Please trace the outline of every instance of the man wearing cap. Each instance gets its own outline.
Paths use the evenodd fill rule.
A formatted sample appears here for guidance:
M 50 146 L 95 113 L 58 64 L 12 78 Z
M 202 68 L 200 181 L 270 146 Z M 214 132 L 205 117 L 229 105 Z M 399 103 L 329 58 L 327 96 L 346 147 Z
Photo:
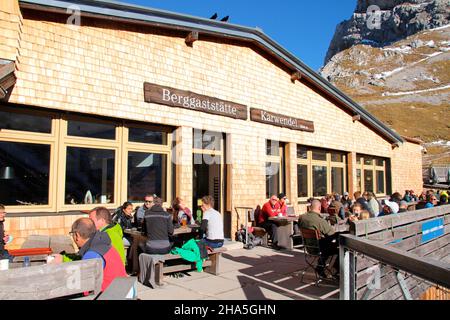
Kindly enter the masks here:
M 343 205 L 344 209 L 350 208 L 352 205 L 352 201 L 349 197 L 349 193 L 348 192 L 344 192 L 342 199 L 341 197 L 341 202 Z
M 378 215 L 379 217 L 382 216 L 393 214 L 395 214 L 399 212 L 399 205 L 394 201 L 384 200 L 383 207 L 383 212 L 382 212 Z

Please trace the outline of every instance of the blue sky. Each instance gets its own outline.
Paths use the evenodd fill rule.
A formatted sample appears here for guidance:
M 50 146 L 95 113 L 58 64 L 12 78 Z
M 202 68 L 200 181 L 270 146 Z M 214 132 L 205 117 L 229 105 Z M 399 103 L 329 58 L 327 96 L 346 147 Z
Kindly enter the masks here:
M 127 2 L 149 7 L 209 18 L 217 11 L 219 19 L 227 15 L 231 16 L 228 22 L 253 27 L 260 27 L 269 36 L 314 69 L 317 70 L 322 66 L 325 55 L 337 24 L 345 19 L 350 18 L 356 6 L 356 0 L 280 0 L 276 1 L 260 0 L 119 0 L 123 2 Z

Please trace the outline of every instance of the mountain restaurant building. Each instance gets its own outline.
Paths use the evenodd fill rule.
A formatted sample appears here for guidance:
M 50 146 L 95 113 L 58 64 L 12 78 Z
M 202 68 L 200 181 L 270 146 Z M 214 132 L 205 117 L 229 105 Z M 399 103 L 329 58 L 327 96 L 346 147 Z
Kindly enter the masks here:
M 110 1 L 8 0 L 0 3 L 0 203 L 5 204 L 8 214 L 5 228 L 16 238 L 11 247 L 18 247 L 29 234 L 67 234 L 72 223 L 85 210 L 101 205 L 114 209 L 129 200 L 140 206 L 146 193 L 159 194 L 168 207 L 176 196 L 181 196 L 195 213 L 198 208 L 198 199 L 207 194 L 215 197 L 216 207 L 223 215 L 226 236 L 231 237 L 241 222 L 235 208 L 262 204 L 273 194 L 284 192 L 298 213 L 304 212 L 307 198 L 334 192 L 372 191 L 381 196 L 410 189 L 422 189 L 421 148 L 418 141 L 403 138 L 329 83 L 258 29 Z

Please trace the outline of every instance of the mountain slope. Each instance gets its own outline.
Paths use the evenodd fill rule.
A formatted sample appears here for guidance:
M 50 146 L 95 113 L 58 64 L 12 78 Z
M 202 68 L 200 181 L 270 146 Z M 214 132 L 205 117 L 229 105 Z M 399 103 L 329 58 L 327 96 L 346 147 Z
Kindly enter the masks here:
M 450 106 L 450 24 L 434 28 L 426 26 L 425 30 L 392 42 L 387 40 L 385 45 L 375 44 L 366 39 L 334 55 L 320 72 L 323 76 L 388 125 L 402 135 L 422 139 L 428 152 L 424 164 L 450 164 Z M 365 2 L 358 0 L 358 6 Z M 421 5 L 431 5 L 429 1 Z M 381 2 L 376 0 L 367 2 Z M 450 6 L 446 9 L 450 12 Z M 389 32 L 389 28 L 383 32 Z

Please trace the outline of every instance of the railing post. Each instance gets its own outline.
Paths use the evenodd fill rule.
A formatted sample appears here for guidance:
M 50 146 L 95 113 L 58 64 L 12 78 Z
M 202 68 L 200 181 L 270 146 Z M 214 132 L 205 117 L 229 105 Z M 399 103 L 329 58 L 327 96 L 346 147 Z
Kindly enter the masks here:
M 345 245 L 345 239 L 339 237 L 339 251 L 340 273 L 340 300 L 354 300 L 356 296 L 355 293 L 355 256 L 353 252 L 349 250 Z

